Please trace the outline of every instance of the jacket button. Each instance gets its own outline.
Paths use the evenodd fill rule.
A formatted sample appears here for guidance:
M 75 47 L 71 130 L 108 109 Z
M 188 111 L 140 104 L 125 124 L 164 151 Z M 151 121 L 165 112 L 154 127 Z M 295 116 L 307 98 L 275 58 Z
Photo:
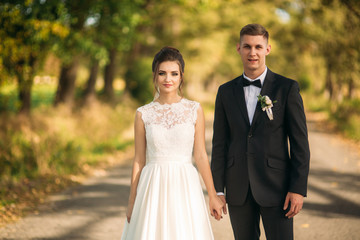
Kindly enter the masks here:
M 248 137 L 251 138 L 252 136 L 252 134 L 249 134 Z

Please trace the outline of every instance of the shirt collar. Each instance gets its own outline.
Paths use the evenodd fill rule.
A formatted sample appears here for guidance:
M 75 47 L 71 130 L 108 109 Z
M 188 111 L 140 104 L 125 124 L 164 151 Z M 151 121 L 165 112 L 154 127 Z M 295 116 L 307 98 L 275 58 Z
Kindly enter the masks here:
M 261 75 L 254 79 L 252 79 L 246 76 L 244 71 L 243 76 L 243 77 L 248 80 L 251 81 L 253 81 L 259 79 L 261 83 L 262 87 L 264 85 L 264 81 L 267 73 L 268 68 L 266 67 L 264 71 Z

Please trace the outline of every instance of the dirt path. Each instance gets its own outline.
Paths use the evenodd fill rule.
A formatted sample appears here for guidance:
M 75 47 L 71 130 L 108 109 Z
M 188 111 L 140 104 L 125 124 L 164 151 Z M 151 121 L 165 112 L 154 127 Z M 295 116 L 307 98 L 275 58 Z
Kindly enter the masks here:
M 89 179 L 82 185 L 68 190 L 60 194 L 52 196 L 48 204 L 41 206 L 38 213 L 30 215 L 16 223 L 0 229 L 0 239 L 7 240 L 44 239 L 53 240 L 84 239 L 111 240 L 120 238 L 125 219 L 126 204 L 129 190 L 130 166 L 118 166 L 106 171 L 99 171 L 97 175 Z M 321 240 L 345 240 L 360 239 L 360 157 L 356 149 L 334 135 L 324 132 L 318 131 L 310 118 L 309 125 L 309 134 L 311 149 L 311 171 L 309 179 L 309 191 L 303 211 L 295 218 L 295 240 L 310 240 L 314 239 Z M 232 231 L 227 215 L 221 222 L 211 220 L 216 240 L 233 240 Z M 211 151 L 211 123 L 209 121 L 206 134 L 207 138 L 207 151 Z M 261 239 L 265 239 L 263 233 Z

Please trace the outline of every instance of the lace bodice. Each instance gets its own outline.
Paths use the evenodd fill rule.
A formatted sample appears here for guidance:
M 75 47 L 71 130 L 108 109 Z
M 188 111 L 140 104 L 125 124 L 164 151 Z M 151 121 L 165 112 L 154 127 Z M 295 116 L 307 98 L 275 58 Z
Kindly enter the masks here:
M 183 98 L 180 102 L 171 104 L 161 104 L 157 102 L 152 102 L 137 109 L 142 115 L 142 119 L 145 125 L 146 137 L 146 152 L 147 162 L 158 161 L 191 161 L 193 146 L 194 142 L 195 126 L 197 115 L 197 110 L 200 104 Z

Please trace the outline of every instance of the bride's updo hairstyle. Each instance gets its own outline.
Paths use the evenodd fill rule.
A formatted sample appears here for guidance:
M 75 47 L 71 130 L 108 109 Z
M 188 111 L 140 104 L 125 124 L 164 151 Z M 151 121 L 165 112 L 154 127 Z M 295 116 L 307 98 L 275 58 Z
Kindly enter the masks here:
M 163 62 L 170 61 L 175 62 L 179 65 L 181 81 L 180 79 L 179 91 L 181 96 L 182 94 L 182 88 L 184 80 L 183 79 L 185 63 L 181 54 L 179 50 L 175 48 L 166 46 L 168 47 L 163 47 L 155 56 L 153 60 L 152 67 L 153 77 L 153 81 L 156 92 L 159 93 L 158 90 L 159 92 L 157 85 L 157 78 L 159 69 L 159 65 Z

